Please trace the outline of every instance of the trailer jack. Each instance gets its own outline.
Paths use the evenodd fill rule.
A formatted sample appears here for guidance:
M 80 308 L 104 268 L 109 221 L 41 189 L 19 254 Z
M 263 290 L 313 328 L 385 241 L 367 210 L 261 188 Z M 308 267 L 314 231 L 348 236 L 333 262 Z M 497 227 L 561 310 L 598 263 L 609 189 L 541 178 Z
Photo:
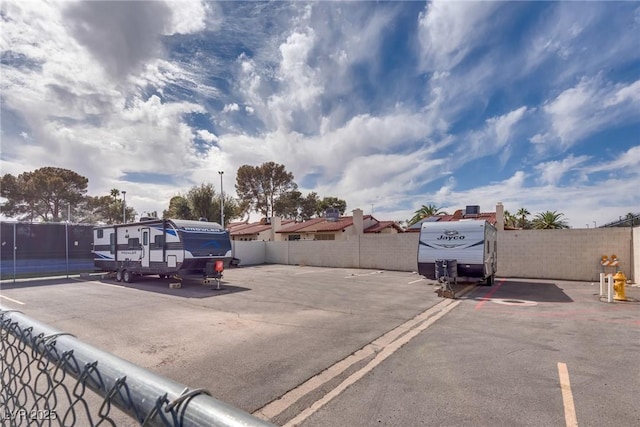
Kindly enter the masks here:
M 214 280 L 216 283 L 216 290 L 220 290 L 221 277 L 217 277 L 213 278 L 205 277 L 203 280 L 203 285 L 208 285 L 212 283 Z

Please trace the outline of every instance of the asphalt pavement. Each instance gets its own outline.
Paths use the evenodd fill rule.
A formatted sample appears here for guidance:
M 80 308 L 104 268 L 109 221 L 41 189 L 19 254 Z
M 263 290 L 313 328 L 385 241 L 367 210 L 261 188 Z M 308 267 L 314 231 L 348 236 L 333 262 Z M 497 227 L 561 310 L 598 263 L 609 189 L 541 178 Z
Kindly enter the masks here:
M 221 290 L 196 284 L 185 284 L 179 289 L 170 289 L 168 279 L 142 279 L 129 285 L 98 277 L 30 281 L 0 284 L 0 303 L 56 328 L 69 332 L 82 340 L 193 388 L 207 388 L 214 397 L 280 425 L 326 426 L 413 425 L 525 426 L 580 425 L 609 426 L 640 425 L 637 397 L 640 391 L 640 288 L 626 287 L 630 301 L 609 303 L 598 296 L 598 283 L 538 280 L 498 279 L 493 287 L 458 285 L 456 300 L 437 296 L 434 283 L 409 272 L 266 265 L 226 270 Z

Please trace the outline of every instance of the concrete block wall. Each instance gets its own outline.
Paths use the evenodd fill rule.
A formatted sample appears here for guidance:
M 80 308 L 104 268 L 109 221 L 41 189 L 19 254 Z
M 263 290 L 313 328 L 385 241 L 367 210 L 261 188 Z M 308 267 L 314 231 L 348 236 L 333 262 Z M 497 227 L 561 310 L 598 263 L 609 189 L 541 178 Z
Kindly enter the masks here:
M 620 268 L 632 281 L 640 282 L 640 227 L 633 228 L 603 228 L 591 229 L 502 231 L 498 233 L 498 275 L 504 277 L 597 281 L 602 270 L 599 260 L 602 255 L 616 254 L 621 262 Z M 241 265 L 268 263 L 328 267 L 380 269 L 403 271 L 416 271 L 419 233 L 386 234 L 351 236 L 347 241 L 292 241 L 270 242 L 234 242 L 234 256 L 241 259 Z M 607 268 L 605 272 L 615 272 L 615 268 Z
M 265 242 L 261 241 L 232 241 L 232 252 L 233 256 L 240 259 L 240 266 L 251 265 L 265 264 Z
M 620 268 L 628 275 L 633 275 L 631 271 L 633 262 L 631 255 L 632 233 L 630 228 L 597 228 L 595 229 L 535 230 L 506 231 L 498 233 L 498 275 L 506 277 L 540 278 L 593 281 L 597 281 L 602 270 L 600 261 L 602 254 L 611 257 L 614 253 L 621 262 Z M 606 268 L 605 272 L 615 272 L 615 268 Z
M 417 254 L 419 233 L 401 233 L 399 234 L 365 234 L 360 237 L 360 268 L 393 270 L 402 271 L 417 271 Z
M 265 263 L 274 264 L 289 264 L 289 241 L 271 241 L 265 243 Z
M 321 266 L 326 267 L 359 268 L 358 245 L 357 240 L 339 241 L 302 241 L 289 241 L 288 244 L 289 257 L 288 264 L 295 265 Z

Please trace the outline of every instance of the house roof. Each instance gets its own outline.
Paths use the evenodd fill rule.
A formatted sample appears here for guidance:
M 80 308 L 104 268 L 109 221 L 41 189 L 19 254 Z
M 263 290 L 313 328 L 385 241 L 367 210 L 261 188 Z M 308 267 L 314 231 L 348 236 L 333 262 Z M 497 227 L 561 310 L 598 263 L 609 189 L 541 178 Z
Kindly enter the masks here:
M 278 233 L 297 233 L 302 232 L 306 233 L 329 232 L 341 231 L 353 225 L 353 216 L 347 216 L 345 217 L 341 217 L 336 221 L 329 221 L 324 218 L 314 218 L 300 223 L 290 224 L 282 228 Z M 380 223 L 370 215 L 364 215 L 362 220 L 372 219 L 378 223 Z
M 389 228 L 393 228 L 397 230 L 398 232 L 402 232 L 404 231 L 396 222 L 392 221 L 381 221 L 369 227 L 364 230 L 365 233 L 378 233 L 385 229 Z
M 267 224 L 262 221 L 258 222 L 248 223 L 238 223 L 229 227 L 231 236 L 249 235 L 253 235 L 270 229 L 272 224 Z M 281 221 L 283 225 L 295 222 L 290 219 L 286 219 Z
M 411 232 L 420 232 L 423 222 L 443 222 L 458 221 L 464 219 L 471 219 L 484 220 L 495 226 L 497 222 L 496 213 L 494 212 L 486 212 L 471 216 L 467 215 L 467 216 L 464 215 L 462 209 L 455 211 L 453 215 L 438 215 L 427 217 L 423 219 L 408 227 L 406 231 Z

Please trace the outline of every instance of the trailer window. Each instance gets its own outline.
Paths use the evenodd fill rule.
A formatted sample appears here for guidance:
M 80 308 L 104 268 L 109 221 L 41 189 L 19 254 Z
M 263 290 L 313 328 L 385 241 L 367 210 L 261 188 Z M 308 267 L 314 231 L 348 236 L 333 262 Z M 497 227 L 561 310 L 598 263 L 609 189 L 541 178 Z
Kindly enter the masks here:
M 128 243 L 128 249 L 139 249 L 140 245 L 140 239 L 138 238 L 129 238 Z
M 148 232 L 146 231 L 144 232 L 143 233 L 143 245 L 146 246 L 148 245 Z
M 111 233 L 110 236 L 110 253 L 113 254 L 115 253 L 115 233 Z
M 98 229 L 97 232 L 97 238 L 103 238 L 104 232 L 104 230 L 102 229 Z
M 301 237 L 298 233 L 298 235 L 289 235 L 288 238 L 289 241 L 297 241 L 301 239 Z
M 154 238 L 154 245 L 153 243 L 154 248 L 158 248 L 159 249 L 163 247 L 164 241 L 164 236 L 162 235 L 156 235 Z

